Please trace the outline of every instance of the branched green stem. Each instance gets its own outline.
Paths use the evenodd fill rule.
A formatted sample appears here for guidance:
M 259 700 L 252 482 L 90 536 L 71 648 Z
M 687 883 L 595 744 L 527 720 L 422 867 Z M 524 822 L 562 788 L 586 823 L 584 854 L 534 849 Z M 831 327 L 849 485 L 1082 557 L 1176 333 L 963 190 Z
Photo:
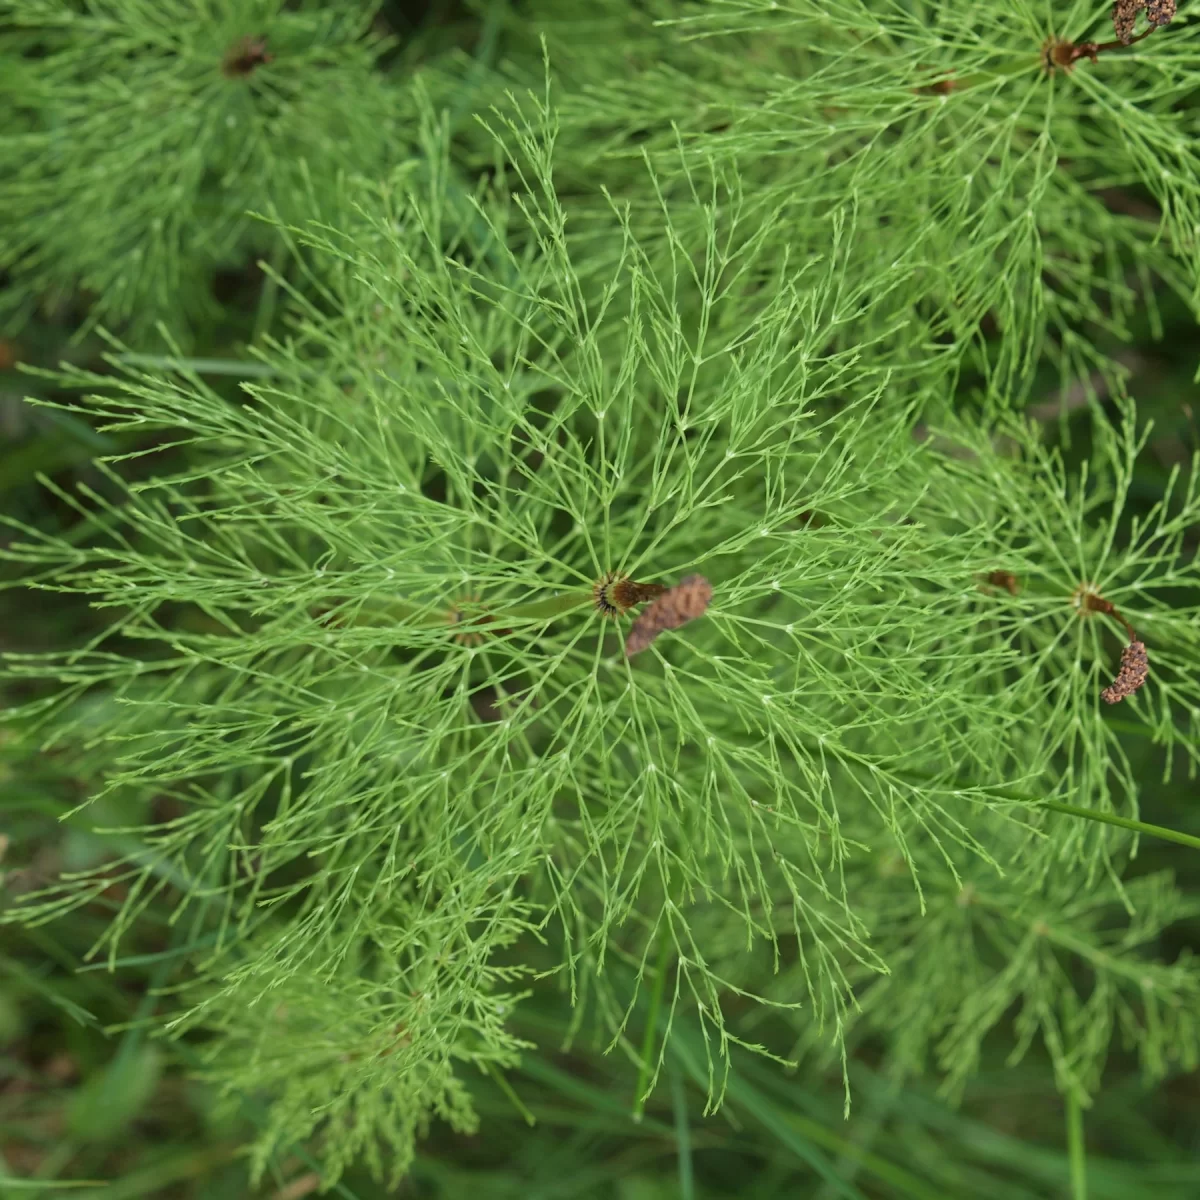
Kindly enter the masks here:
M 502 628 L 509 622 L 541 621 L 553 619 L 592 603 L 592 593 L 588 591 L 573 591 L 544 599 L 480 613 Z M 346 618 L 344 623 L 350 625 L 377 625 L 384 621 L 411 624 L 417 627 L 436 627 L 446 623 L 445 613 L 439 610 L 431 611 L 427 608 L 400 600 L 396 600 Z

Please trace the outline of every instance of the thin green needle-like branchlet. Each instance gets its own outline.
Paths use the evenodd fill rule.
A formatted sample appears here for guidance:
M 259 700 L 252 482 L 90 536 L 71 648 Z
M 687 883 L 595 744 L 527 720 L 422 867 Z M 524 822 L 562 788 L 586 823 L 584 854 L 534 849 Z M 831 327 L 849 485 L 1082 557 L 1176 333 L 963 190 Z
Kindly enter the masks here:
M 67 368 L 56 377 L 103 432 L 174 444 L 171 470 L 145 470 L 139 445 L 74 487 L 49 485 L 87 534 L 66 538 L 10 520 L 1 556 L 34 588 L 86 598 L 96 623 L 83 645 L 4 659 L 30 699 L 8 715 L 29 744 L 62 757 L 116 826 L 111 860 L 26 897 L 5 919 L 39 922 L 118 897 L 94 957 L 114 967 L 145 914 L 158 914 L 194 939 L 167 1032 L 202 1031 L 207 1076 L 227 1092 L 271 1097 L 254 1164 L 311 1135 L 330 1184 L 354 1161 L 398 1177 L 432 1117 L 473 1129 L 470 1075 L 500 1076 L 529 1049 L 510 1017 L 532 989 L 574 1004 L 574 1027 L 629 1055 L 646 1093 L 687 1021 L 714 1106 L 729 1083 L 730 1047 L 841 1063 L 868 1044 L 896 1077 L 933 1068 L 957 1094 L 1000 1027 L 1082 1104 L 1095 1091 L 1115 1027 L 1127 1034 L 1152 1078 L 1196 1061 L 1199 973 L 1192 960 L 1165 961 L 1159 938 L 1195 908 L 1166 873 L 1130 873 L 1146 772 L 1200 767 L 1200 577 L 1190 536 L 1200 516 L 1197 463 L 1173 469 L 1158 502 L 1128 514 L 1148 431 L 1119 375 L 1082 329 L 1122 339 L 1153 278 L 1189 298 L 1195 291 L 1193 148 L 1166 110 L 1196 78 L 1181 56 L 1188 25 L 1066 75 L 1026 71 L 1049 34 L 1024 6 L 937 6 L 926 22 L 864 1 L 723 4 L 702 15 L 703 39 L 598 0 L 589 41 L 564 18 L 552 36 L 568 43 L 561 110 L 543 92 L 501 101 L 466 133 L 412 94 L 411 159 L 332 184 L 326 207 L 264 225 L 310 272 L 278 276 L 283 325 L 262 341 L 236 401 L 205 380 L 211 360 L 118 352 L 108 373 Z M 713 586 L 708 613 L 628 661 L 601 600 L 701 573 Z M 1045 426 L 1022 415 L 1037 370 L 1069 380 L 1102 370 L 1109 398 L 1079 411 L 1075 466 Z M 1125 622 L 1149 647 L 1151 673 L 1115 716 L 1101 698 L 1127 637 Z M 1143 179 L 1162 207 L 1163 235 L 1106 207 L 1098 188 Z M 1001 70 L 1020 58 L 1023 72 L 936 97 L 918 91 L 929 79 Z M 263 25 L 267 54 L 248 78 L 281 69 L 285 46 Z M 1164 56 L 1154 79 L 1117 73 L 1150 53 Z M 1092 30 L 1078 4 L 1062 20 L 1077 41 Z M 635 32 L 626 43 L 594 35 L 606 22 Z M 631 65 L 591 50 L 612 42 Z

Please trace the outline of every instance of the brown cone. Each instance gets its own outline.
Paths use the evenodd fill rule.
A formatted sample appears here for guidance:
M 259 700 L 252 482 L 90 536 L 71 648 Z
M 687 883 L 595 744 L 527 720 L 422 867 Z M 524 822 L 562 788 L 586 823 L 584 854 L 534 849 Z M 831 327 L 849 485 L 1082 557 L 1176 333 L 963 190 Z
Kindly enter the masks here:
M 706 577 L 691 574 L 653 600 L 636 619 L 626 640 L 625 653 L 629 657 L 648 647 L 661 632 L 678 627 L 702 615 L 708 608 L 712 595 L 712 587 Z
M 1148 658 L 1145 646 L 1141 641 L 1133 640 L 1123 650 L 1119 672 L 1115 681 L 1101 693 L 1103 699 L 1110 704 L 1118 702 L 1136 692 L 1145 682 L 1148 675 Z

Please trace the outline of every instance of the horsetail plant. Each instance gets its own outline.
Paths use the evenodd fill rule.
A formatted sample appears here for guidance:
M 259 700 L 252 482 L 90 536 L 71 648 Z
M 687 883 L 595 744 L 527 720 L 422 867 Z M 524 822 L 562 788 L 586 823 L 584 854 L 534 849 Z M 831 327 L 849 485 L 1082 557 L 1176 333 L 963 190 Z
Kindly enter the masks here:
M 269 1097 L 255 1168 L 298 1138 L 318 1138 L 327 1187 L 357 1158 L 398 1179 L 432 1118 L 473 1128 L 469 1071 L 501 1072 L 534 1051 L 515 1017 L 528 994 L 559 986 L 572 1023 L 631 1055 L 649 1092 L 683 1022 L 700 1031 L 715 1107 L 737 1043 L 782 1061 L 847 1059 L 869 1036 L 895 1075 L 933 1068 L 959 1093 L 992 1029 L 1008 1027 L 1017 1057 L 1039 1044 L 1072 1104 L 1094 1095 L 1115 1030 L 1132 1041 L 1150 1078 L 1196 1064 L 1199 972 L 1193 960 L 1161 961 L 1159 934 L 1197 909 L 1165 873 L 1132 877 L 1141 778 L 1126 733 L 1182 756 L 1192 778 L 1200 755 L 1196 462 L 1175 469 L 1150 515 L 1125 521 L 1134 465 L 1148 435 L 1118 375 L 1106 404 L 1088 402 L 1086 467 L 1075 469 L 1023 404 L 1035 365 L 1069 374 L 1104 358 L 1072 330 L 1095 315 L 1118 330 L 1133 302 L 1123 271 L 1159 271 L 1182 296 L 1195 289 L 1182 210 L 1169 214 L 1170 244 L 1100 206 L 1084 184 L 1174 137 L 1136 115 L 1117 166 L 1099 167 L 1078 122 L 1086 104 L 1108 112 L 1118 84 L 1048 81 L 1028 6 L 928 6 L 926 22 L 905 19 L 859 0 L 839 6 L 738 1 L 645 34 L 672 40 L 669 64 L 636 73 L 601 114 L 566 95 L 561 123 L 548 91 L 498 105 L 455 151 L 488 165 L 468 206 L 459 201 L 448 124 L 417 99 L 416 156 L 378 174 L 341 179 L 316 220 L 276 215 L 271 234 L 314 269 L 286 287 L 290 316 L 232 402 L 181 354 L 153 369 L 114 354 L 111 373 L 56 372 L 103 431 L 158 431 L 186 452 L 182 468 L 131 477 L 102 462 L 102 486 L 52 487 L 85 532 L 68 539 L 16 524 L 2 557 L 25 568 L 24 586 L 83 595 L 109 622 L 87 645 L 6 657 L 9 675 L 43 691 L 10 714 L 135 815 L 136 851 L 25 898 L 5 919 L 46 922 L 105 896 L 121 899 L 96 952 L 115 970 L 140 913 L 158 907 L 191 947 L 166 1034 L 203 1029 L 208 1075 L 230 1094 Z M 724 84 L 722 105 L 651 121 L 667 72 L 693 60 L 695 93 Z M 286 54 L 273 26 L 255 24 L 235 61 L 256 80 Z M 1111 684 L 1113 620 L 1130 632 L 1117 682 Z M 591 134 L 646 128 L 636 153 Z M 829 69 L 785 78 L 778 68 L 824 54 Z M 646 987 L 658 1000 L 642 1051 L 636 1045 Z M 1190 205 L 1196 188 L 1175 176 L 1163 192 Z M 608 191 L 584 186 L 598 162 L 611 167 Z M 918 90 L 953 70 L 954 89 Z

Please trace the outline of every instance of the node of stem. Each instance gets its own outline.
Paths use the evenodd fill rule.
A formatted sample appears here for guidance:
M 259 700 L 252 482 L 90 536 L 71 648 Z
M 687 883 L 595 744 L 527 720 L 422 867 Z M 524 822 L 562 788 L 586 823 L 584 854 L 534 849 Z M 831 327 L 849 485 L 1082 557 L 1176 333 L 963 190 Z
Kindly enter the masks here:
M 623 615 L 631 608 L 646 601 L 652 600 L 667 590 L 664 585 L 634 581 L 624 574 L 610 571 L 594 584 L 593 595 L 596 608 L 604 617 L 615 617 Z
M 1042 57 L 1043 65 L 1047 73 L 1052 73 L 1058 68 L 1070 73 L 1077 62 L 1085 58 L 1096 64 L 1100 55 L 1119 50 L 1126 49 L 1147 37 L 1156 28 L 1152 26 L 1141 34 L 1126 41 L 1114 40 L 1100 43 L 1094 42 L 1075 43 L 1053 35 L 1042 47 Z
M 227 52 L 222 65 L 222 72 L 228 79 L 248 77 L 257 67 L 271 62 L 274 58 L 266 49 L 266 37 L 245 36 L 234 43 Z

